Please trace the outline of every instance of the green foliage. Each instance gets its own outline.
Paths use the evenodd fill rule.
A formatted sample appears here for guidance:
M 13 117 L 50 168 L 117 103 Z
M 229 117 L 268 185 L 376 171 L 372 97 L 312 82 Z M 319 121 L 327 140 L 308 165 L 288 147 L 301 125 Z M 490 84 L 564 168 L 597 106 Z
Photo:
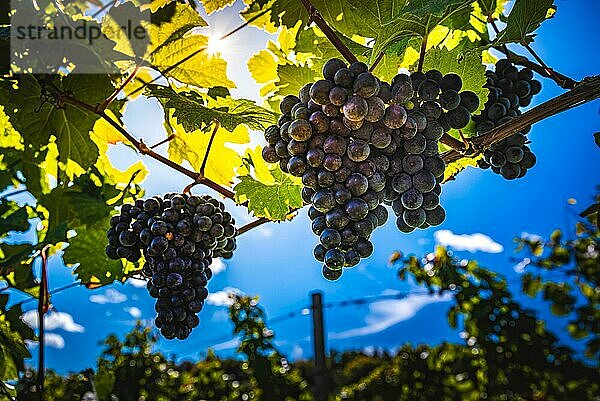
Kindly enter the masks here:
M 303 203 L 300 192 L 301 188 L 297 180 L 281 171 L 278 166 L 269 172 L 271 172 L 273 179 L 272 183 L 266 184 L 249 175 L 242 176 L 238 177 L 240 181 L 234 188 L 236 195 L 236 201 L 241 204 L 248 200 L 248 210 L 253 213 L 256 217 L 265 217 L 271 220 L 286 220 L 290 212 L 301 207 Z
M 506 26 L 497 36 L 495 43 L 500 44 L 513 42 L 527 44 L 532 42 L 534 37 L 533 32 L 540 26 L 542 22 L 554 15 L 555 9 L 553 5 L 554 0 L 517 0 L 510 13 L 504 20 Z
M 597 290 L 600 285 L 600 275 L 598 268 L 600 261 L 600 229 L 593 220 L 597 217 L 597 203 L 582 212 L 582 217 L 587 217 L 587 221 L 577 223 L 575 239 L 564 239 L 561 231 L 555 230 L 548 241 L 538 238 L 517 238 L 519 249 L 528 252 L 527 270 L 522 279 L 522 289 L 528 295 L 533 297 L 541 293 L 544 300 L 550 303 L 550 309 L 553 314 L 567 317 L 567 332 L 575 339 L 585 339 L 585 355 L 592 360 L 597 360 L 600 356 L 600 297 Z M 558 274 L 566 281 L 557 283 L 552 277 Z M 600 201 L 600 193 L 596 198 L 596 202 Z
M 252 101 L 244 99 L 234 99 L 230 97 L 211 99 L 207 99 L 195 92 L 176 92 L 171 88 L 155 85 L 148 85 L 148 95 L 159 99 L 165 109 L 165 113 L 172 111 L 172 116 L 188 133 L 197 130 L 204 130 L 217 120 L 228 131 L 233 132 L 238 125 L 247 125 L 249 129 L 260 130 L 270 125 L 274 124 L 276 120 L 274 115 L 266 109 L 255 105 Z
M 90 140 L 90 133 L 99 117 L 76 107 L 64 107 L 54 102 L 43 101 L 43 96 L 48 86 L 55 85 L 63 91 L 77 94 L 78 99 L 93 105 L 101 102 L 111 94 L 113 89 L 109 75 L 89 75 L 72 75 L 49 82 L 41 81 L 30 75 L 21 75 L 16 89 L 8 87 L 8 83 L 4 82 L 3 88 L 0 92 L 0 102 L 4 107 L 14 128 L 19 132 L 28 134 L 23 136 L 26 147 L 31 146 L 35 149 L 40 148 L 50 142 L 51 136 L 55 136 L 59 154 L 57 159 L 65 164 L 70 159 L 86 169 L 95 163 L 99 155 L 97 146 Z M 116 102 L 112 107 L 114 112 L 118 110 L 120 102 Z

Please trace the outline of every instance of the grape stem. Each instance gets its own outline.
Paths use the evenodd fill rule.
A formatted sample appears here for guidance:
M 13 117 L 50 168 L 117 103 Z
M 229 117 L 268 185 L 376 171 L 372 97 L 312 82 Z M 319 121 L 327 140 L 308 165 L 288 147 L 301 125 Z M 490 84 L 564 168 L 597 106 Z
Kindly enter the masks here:
M 501 46 L 495 46 L 495 48 L 505 54 L 510 61 L 516 64 L 525 66 L 537 72 L 541 75 L 553 80 L 561 87 L 565 89 L 572 89 L 576 84 L 576 82 L 570 78 L 556 72 L 547 66 L 538 54 L 533 50 L 529 44 L 523 42 L 522 45 L 536 60 L 539 64 L 532 63 L 524 57 L 516 55 L 507 48 L 506 44 L 502 44 Z M 500 32 L 493 17 L 489 15 L 488 20 L 498 38 Z M 523 62 L 528 62 L 529 65 L 524 65 Z
M 41 271 L 41 277 L 39 286 L 38 305 L 37 311 L 38 315 L 38 326 L 39 330 L 38 335 L 38 376 L 37 378 L 40 400 L 43 401 L 45 377 L 45 368 L 44 364 L 45 352 L 45 332 L 44 315 L 48 312 L 49 306 L 49 297 L 47 281 L 47 255 L 46 253 L 50 246 L 51 245 L 46 245 L 41 251 L 42 264 Z
M 382 61 L 385 54 L 383 51 L 381 52 L 380 52 L 375 60 L 369 69 L 370 72 L 373 72 L 380 62 Z
M 354 54 L 350 50 L 342 41 L 328 24 L 313 4 L 308 0 L 300 0 L 308 13 L 309 18 L 308 25 L 312 21 L 316 24 L 334 46 L 346 60 L 349 63 L 357 62 L 358 60 Z
M 175 139 L 176 135 L 174 134 L 170 134 L 167 138 L 149 147 L 151 149 L 153 149 L 159 146 L 171 141 L 171 140 Z
M 600 97 L 600 76 L 593 76 L 585 79 L 573 89 L 541 104 L 529 110 L 509 121 L 483 134 L 476 137 L 469 138 L 467 142 L 469 147 L 473 148 L 476 154 L 481 153 L 492 145 L 517 133 L 533 124 L 543 120 L 547 118 L 596 99 Z M 458 160 L 465 156 L 456 150 L 452 150 L 441 154 L 446 163 L 450 163 Z
M 217 132 L 220 127 L 220 125 L 219 121 L 215 121 L 214 123 L 215 125 L 210 137 L 204 157 L 200 170 L 200 173 L 203 177 L 205 173 L 205 169 L 211 149 L 214 140 L 216 136 Z
M 426 52 L 428 37 L 427 33 L 422 37 L 422 41 L 421 45 L 417 71 L 422 72 L 424 61 L 424 59 Z
M 99 108 L 101 110 L 106 110 L 110 105 L 117 97 L 120 92 L 131 82 L 132 82 L 142 65 L 137 63 L 134 69 L 129 75 L 102 104 Z

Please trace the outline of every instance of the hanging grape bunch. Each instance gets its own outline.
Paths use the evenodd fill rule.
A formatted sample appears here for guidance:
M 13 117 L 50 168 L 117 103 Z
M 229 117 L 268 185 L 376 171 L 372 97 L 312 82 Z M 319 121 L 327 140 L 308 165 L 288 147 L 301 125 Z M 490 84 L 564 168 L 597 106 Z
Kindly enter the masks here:
M 486 70 L 487 82 L 485 86 L 489 91 L 488 100 L 482 113 L 473 117 L 476 124 L 476 134 L 482 134 L 511 120 L 521 114 L 520 107 L 526 107 L 531 103 L 532 97 L 541 91 L 541 83 L 533 78 L 532 70 L 525 68 L 518 70 L 508 59 L 501 59 L 496 63 L 494 71 Z M 479 166 L 484 169 L 491 168 L 497 174 L 501 174 L 505 179 L 510 180 L 523 177 L 529 169 L 535 165 L 536 158 L 527 145 L 528 142 L 526 136 L 531 127 L 524 130 L 495 144 L 484 152 L 483 160 L 479 161 Z
M 479 100 L 476 94 L 470 91 L 462 91 L 462 80 L 457 74 L 451 73 L 444 75 L 435 69 L 425 73 L 399 74 L 394 77 L 391 84 L 387 86 L 389 94 L 383 97 L 393 105 L 403 105 L 408 111 L 407 121 L 394 137 L 397 141 L 397 149 L 389 159 L 388 178 L 385 202 L 391 205 L 397 218 L 396 225 L 400 231 L 408 233 L 418 228 L 423 229 L 441 224 L 445 219 L 445 211 L 440 204 L 441 184 L 446 166 L 439 154 L 439 141 L 443 134 L 451 129 L 463 129 L 470 121 L 470 116 L 479 106 Z
M 149 279 L 147 287 L 150 296 L 157 299 L 155 307 L 157 313 L 155 324 L 166 339 L 185 339 L 200 322 L 196 314 L 200 312 L 208 295 L 207 284 L 212 276 L 212 272 L 209 267 L 214 257 L 231 258 L 236 247 L 235 237 L 237 233 L 232 216 L 224 210 L 223 204 L 207 195 L 198 196 L 183 194 L 167 194 L 164 198 L 157 196 L 144 200 L 136 200 L 134 205 L 128 204 L 123 205 L 119 214 L 111 217 L 111 227 L 107 233 L 109 244 L 106 249 L 107 256 L 112 259 L 124 258 L 132 262 L 137 262 L 143 254 L 146 262 L 141 273 Z
M 303 200 L 311 205 L 308 214 L 312 221 L 312 231 L 321 238 L 314 250 L 315 259 L 324 263 L 323 275 L 333 281 L 341 276 L 343 267 L 354 267 L 361 259 L 371 255 L 373 248 L 370 238 L 373 230 L 387 221 L 388 213 L 382 204 L 386 182 L 387 154 L 392 154 L 396 146 L 392 138 L 393 130 L 404 125 L 408 115 L 402 106 L 387 108 L 384 101 L 377 95 L 380 90 L 380 82 L 368 69 L 364 63 L 356 62 L 349 66 L 339 59 L 331 59 L 324 65 L 323 72 L 324 79 L 305 85 L 297 96 L 287 95 L 280 104 L 282 115 L 277 126 L 269 127 L 265 132 L 265 138 L 269 145 L 263 149 L 263 157 L 268 162 L 279 162 L 282 170 L 302 178 L 303 187 L 302 194 Z

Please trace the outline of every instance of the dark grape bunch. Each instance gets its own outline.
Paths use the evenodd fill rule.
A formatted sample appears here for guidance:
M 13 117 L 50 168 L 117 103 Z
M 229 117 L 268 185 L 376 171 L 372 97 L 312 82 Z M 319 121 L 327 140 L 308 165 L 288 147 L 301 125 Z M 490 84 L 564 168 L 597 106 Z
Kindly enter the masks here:
M 506 59 L 502 59 L 497 62 L 493 71 L 486 71 L 487 81 L 485 87 L 489 89 L 489 96 L 482 113 L 473 117 L 477 134 L 482 134 L 511 120 L 521 114 L 520 107 L 526 107 L 531 103 L 532 97 L 541 91 L 541 83 L 533 78 L 533 71 L 527 68 L 519 69 Z M 491 168 L 497 174 L 501 174 L 505 179 L 510 180 L 523 177 L 529 169 L 535 165 L 536 158 L 527 145 L 526 135 L 530 130 L 530 126 L 527 129 L 495 144 L 484 152 L 484 159 L 479 161 L 479 166 L 484 169 Z
M 109 244 L 106 249 L 106 253 L 110 259 L 124 258 L 132 262 L 137 262 L 143 254 L 145 261 L 141 274 L 150 279 L 147 286 L 150 296 L 157 299 L 155 307 L 157 313 L 155 324 L 166 339 L 185 339 L 199 323 L 198 313 L 202 310 L 208 292 L 206 286 L 212 276 L 212 272 L 209 267 L 214 257 L 231 258 L 236 247 L 235 237 L 237 232 L 234 219 L 224 208 L 223 204 L 207 195 L 199 196 L 183 194 L 166 194 L 164 198 L 157 196 L 144 200 L 136 200 L 134 205 L 124 203 L 119 214 L 112 217 L 110 222 L 111 226 L 107 233 Z
M 317 260 L 324 263 L 323 274 L 327 279 L 336 280 L 341 276 L 343 267 L 353 267 L 362 259 L 371 255 L 373 248 L 370 238 L 373 231 L 387 221 L 388 215 L 387 209 L 382 205 L 386 183 L 386 172 L 389 163 L 388 156 L 396 152 L 398 129 L 404 125 L 407 118 L 407 111 L 400 104 L 386 107 L 386 103 L 378 94 L 382 92 L 382 84 L 368 69 L 364 63 L 356 62 L 349 66 L 339 59 L 330 59 L 323 67 L 323 79 L 303 86 L 298 96 L 288 95 L 280 103 L 281 116 L 277 124 L 265 130 L 265 138 L 268 144 L 263 150 L 263 158 L 270 163 L 279 162 L 282 170 L 302 179 L 303 186 L 302 194 L 303 200 L 311 205 L 308 214 L 312 221 L 312 231 L 319 236 L 320 242 L 314 249 L 314 255 Z
M 441 224 L 445 219 L 445 211 L 440 204 L 441 185 L 445 169 L 445 163 L 439 154 L 439 141 L 443 134 L 453 128 L 458 129 L 464 128 L 470 121 L 470 116 L 479 106 L 478 96 L 472 91 L 462 91 L 462 80 L 457 74 L 451 73 L 444 75 L 436 70 L 430 70 L 424 73 L 399 74 L 394 77 L 390 86 L 389 101 L 392 105 L 397 104 L 404 105 L 408 110 L 407 122 L 398 131 L 398 147 L 389 160 L 388 177 L 385 200 L 387 204 L 391 204 L 394 212 L 397 217 L 396 224 L 400 231 L 408 233 L 418 228 L 423 229 Z

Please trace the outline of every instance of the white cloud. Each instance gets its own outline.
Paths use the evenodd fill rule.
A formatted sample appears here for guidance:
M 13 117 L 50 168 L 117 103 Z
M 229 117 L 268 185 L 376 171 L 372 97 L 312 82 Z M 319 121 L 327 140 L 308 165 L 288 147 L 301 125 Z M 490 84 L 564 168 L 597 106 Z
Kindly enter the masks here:
M 134 306 L 132 307 L 126 307 L 123 309 L 133 317 L 133 318 L 138 319 L 142 316 L 142 311 L 138 308 Z
M 233 304 L 231 297 L 230 299 L 230 294 L 242 294 L 242 291 L 236 288 L 232 287 L 227 287 L 222 290 L 214 293 L 210 293 L 206 299 L 206 303 L 211 305 L 218 306 L 229 306 Z
M 47 346 L 59 349 L 63 349 L 65 346 L 65 342 L 64 338 L 60 335 L 55 333 L 45 333 L 44 343 Z M 38 345 L 38 341 L 26 340 L 26 342 L 30 347 L 34 347 Z
M 84 327 L 82 325 L 75 323 L 73 318 L 70 314 L 61 312 L 51 312 L 46 315 L 44 321 L 46 330 L 61 329 L 70 332 L 74 332 L 81 333 L 85 331 Z M 37 310 L 31 310 L 24 313 L 21 317 L 22 320 L 31 327 L 35 329 L 38 327 Z
M 303 348 L 296 344 L 293 348 L 291 352 L 291 357 L 295 359 L 303 358 L 304 352 Z
M 116 304 L 125 302 L 127 299 L 126 295 L 114 289 L 110 288 L 110 289 L 105 290 L 103 294 L 95 294 L 90 296 L 89 299 L 91 302 L 101 304 Z
M 272 237 L 274 233 L 272 229 L 267 227 L 262 227 L 257 230 L 258 233 L 267 238 L 268 238 Z
M 240 344 L 240 340 L 236 338 L 234 338 L 234 339 L 214 345 L 215 346 L 209 347 L 215 351 L 218 351 L 232 349 L 238 347 Z
M 473 253 L 478 251 L 490 253 L 499 253 L 503 251 L 503 246 L 495 241 L 490 237 L 481 233 L 469 234 L 456 234 L 449 230 L 439 230 L 434 233 L 435 242 L 441 245 L 450 247 L 456 250 L 461 251 L 466 250 Z
M 221 258 L 214 258 L 210 266 L 209 267 L 212 271 L 214 276 L 226 270 L 227 266 L 223 261 Z
M 147 281 L 142 279 L 132 278 L 128 279 L 127 282 L 125 282 L 137 288 L 146 288 L 147 286 Z
M 342 332 L 333 333 L 328 336 L 333 339 L 343 339 L 364 336 L 380 332 L 399 323 L 410 319 L 420 310 L 427 305 L 439 302 L 447 302 L 452 297 L 448 294 L 444 296 L 416 295 L 411 295 L 406 298 L 397 300 L 388 300 L 370 304 L 369 308 L 370 310 L 365 319 L 365 326 L 347 330 Z

